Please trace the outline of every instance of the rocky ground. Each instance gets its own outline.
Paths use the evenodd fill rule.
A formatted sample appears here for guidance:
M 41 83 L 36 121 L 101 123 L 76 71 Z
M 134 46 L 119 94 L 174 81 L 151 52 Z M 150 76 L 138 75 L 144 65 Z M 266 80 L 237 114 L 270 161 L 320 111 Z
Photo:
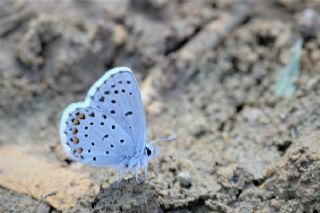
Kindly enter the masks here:
M 105 1 L 101 0 L 89 1 L 61 0 L 57 1 L 11 0 L 0 2 L 0 117 L 0 212 L 219 212 L 320 212 L 320 206 L 320 97 L 320 39 L 320 3 L 315 0 L 230 1 L 220 0 L 179 1 L 159 0 Z M 62 149 L 59 139 L 59 121 L 62 111 L 69 103 L 83 100 L 89 87 L 107 70 L 117 66 L 127 66 L 133 69 L 139 82 L 147 116 L 149 139 L 175 134 L 178 139 L 172 143 L 159 143 L 159 155 L 149 164 L 149 178 L 139 185 L 130 175 L 118 183 L 116 174 L 112 170 L 92 168 L 82 165 L 67 158 Z M 290 62 L 291 48 L 299 39 L 303 40 L 300 59 L 300 72 L 294 80 L 295 90 L 290 96 L 276 96 L 274 92 L 279 72 Z

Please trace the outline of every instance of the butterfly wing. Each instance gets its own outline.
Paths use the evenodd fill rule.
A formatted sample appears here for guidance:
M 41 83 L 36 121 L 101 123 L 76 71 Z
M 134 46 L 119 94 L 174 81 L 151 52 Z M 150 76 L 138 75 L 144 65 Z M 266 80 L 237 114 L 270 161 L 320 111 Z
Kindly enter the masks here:
M 96 82 L 90 89 L 85 102 L 76 103 L 72 104 L 65 110 L 61 119 L 60 130 L 61 143 L 68 154 L 73 158 L 83 163 L 94 166 L 118 166 L 125 165 L 129 158 L 143 152 L 146 140 L 146 126 L 142 102 L 138 86 L 133 74 L 129 68 L 123 67 L 119 67 L 109 71 Z
M 61 119 L 60 134 L 62 144 L 67 153 L 74 159 L 86 164 L 93 166 L 98 166 L 102 167 L 109 166 L 113 166 L 118 167 L 125 164 L 128 156 L 132 155 L 132 145 L 133 143 L 131 138 L 125 130 L 123 130 L 113 118 L 105 113 L 82 102 L 83 103 L 75 103 L 66 108 Z
M 143 106 L 142 104 L 141 97 L 137 82 L 131 70 L 126 67 L 118 67 L 109 71 L 103 76 L 92 86 L 87 95 L 86 102 L 89 102 L 91 106 L 100 110 L 112 117 L 117 124 L 121 126 L 132 139 L 135 149 L 135 153 L 140 153 L 144 151 L 146 140 L 146 124 Z

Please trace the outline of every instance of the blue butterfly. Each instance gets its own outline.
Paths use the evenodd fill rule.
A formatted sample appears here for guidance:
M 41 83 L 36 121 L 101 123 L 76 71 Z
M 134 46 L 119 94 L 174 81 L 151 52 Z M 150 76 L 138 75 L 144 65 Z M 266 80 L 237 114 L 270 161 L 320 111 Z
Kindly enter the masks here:
M 90 89 L 84 102 L 72 103 L 64 110 L 60 124 L 60 133 L 61 143 L 64 149 L 71 158 L 82 163 L 92 166 L 101 167 L 112 167 L 116 169 L 120 172 L 120 177 L 127 172 L 134 172 L 138 181 L 138 172 L 140 168 L 144 168 L 145 179 L 147 177 L 148 161 L 157 155 L 157 150 L 155 146 L 146 143 L 146 122 L 140 93 L 137 82 L 131 69 L 126 67 L 117 67 L 106 72 Z

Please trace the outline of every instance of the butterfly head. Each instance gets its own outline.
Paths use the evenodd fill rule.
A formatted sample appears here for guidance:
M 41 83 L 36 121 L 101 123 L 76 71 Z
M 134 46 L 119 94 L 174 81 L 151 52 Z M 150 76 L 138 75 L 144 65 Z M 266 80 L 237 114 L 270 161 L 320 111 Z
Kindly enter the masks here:
M 146 144 L 145 150 L 145 154 L 148 160 L 152 159 L 153 158 L 157 155 L 157 148 L 154 146 L 150 144 Z

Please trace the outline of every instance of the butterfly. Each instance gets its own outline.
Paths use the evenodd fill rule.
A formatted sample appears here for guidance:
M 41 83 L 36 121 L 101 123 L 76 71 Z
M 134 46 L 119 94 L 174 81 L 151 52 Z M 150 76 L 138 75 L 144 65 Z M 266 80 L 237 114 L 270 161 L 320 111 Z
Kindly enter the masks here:
M 72 103 L 63 112 L 60 123 L 60 135 L 61 143 L 65 151 L 72 159 L 91 166 L 100 167 L 111 167 L 117 169 L 121 178 L 124 173 L 129 172 L 135 173 L 138 182 L 138 173 L 141 168 L 144 168 L 144 177 L 147 178 L 148 165 L 148 161 L 157 155 L 157 148 L 151 144 L 146 143 L 146 124 L 144 110 L 138 85 L 133 73 L 130 68 L 124 67 L 117 67 L 108 71 L 97 81 L 92 85 L 88 92 L 84 102 Z

